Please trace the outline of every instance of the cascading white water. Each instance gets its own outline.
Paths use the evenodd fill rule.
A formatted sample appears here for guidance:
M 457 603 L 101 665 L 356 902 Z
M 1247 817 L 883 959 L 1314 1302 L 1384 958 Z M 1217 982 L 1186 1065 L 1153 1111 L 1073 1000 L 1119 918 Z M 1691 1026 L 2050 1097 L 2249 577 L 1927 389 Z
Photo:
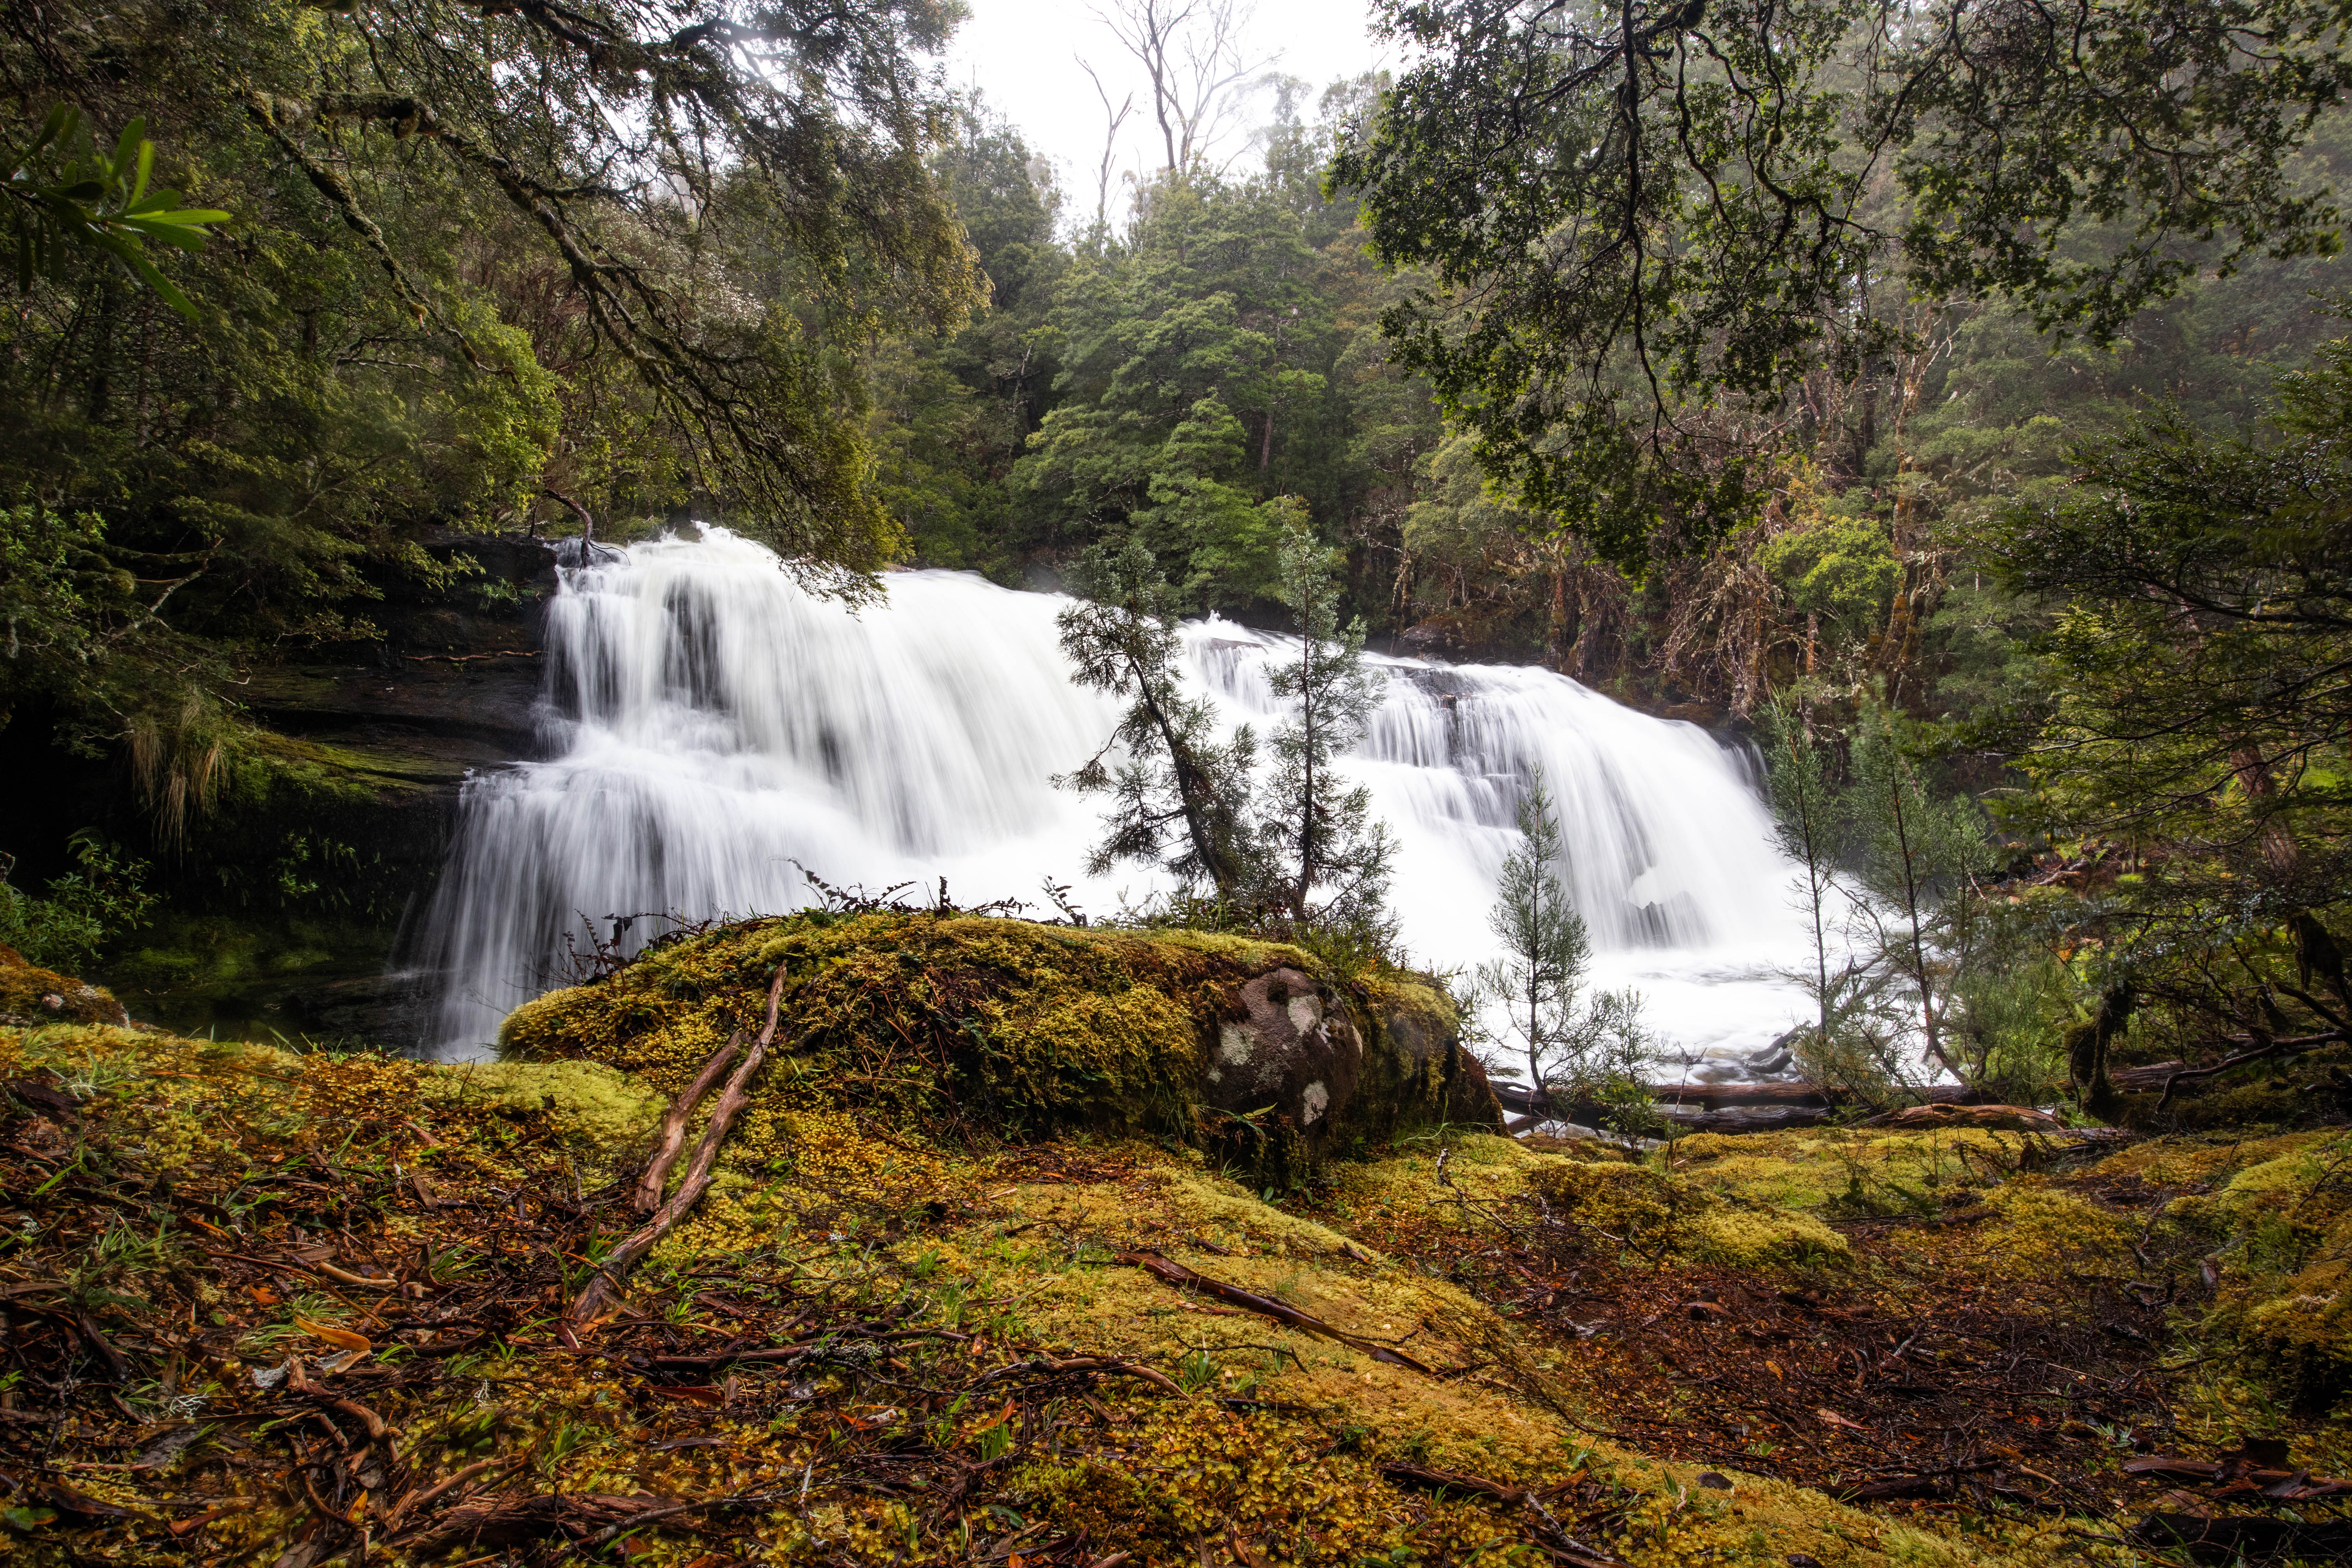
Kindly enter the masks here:
M 1115 723 L 1116 703 L 1070 685 L 1053 621 L 1062 598 L 1003 590 L 968 574 L 893 574 L 885 603 L 856 614 L 798 590 L 768 551 L 714 529 L 698 541 L 664 539 L 566 571 L 549 613 L 543 721 L 551 761 L 521 763 L 468 781 L 451 859 L 426 923 L 424 957 L 445 984 L 433 1044 L 446 1057 L 481 1051 L 508 1011 L 556 981 L 566 942 L 613 915 L 775 912 L 814 901 L 800 866 L 836 883 L 948 882 L 958 903 L 1037 896 L 1042 878 L 1074 884 L 1080 906 L 1107 911 L 1160 885 L 1139 868 L 1090 880 L 1079 872 L 1097 829 L 1095 805 L 1051 784 L 1096 752 Z M 1801 994 L 1778 975 L 1798 954 L 1788 879 L 1744 759 L 1694 726 L 1648 719 L 1548 670 L 1381 659 L 1389 691 L 1350 766 L 1401 840 L 1392 898 L 1408 947 L 1423 963 L 1457 966 L 1492 955 L 1486 922 L 1523 781 L 1540 764 L 1564 822 L 1571 889 L 1594 940 L 1596 980 L 1641 988 L 1654 1030 L 1679 1047 L 1760 1046 L 1804 1011 Z M 1194 673 L 1230 722 L 1279 721 L 1265 669 L 1284 641 L 1213 618 L 1186 628 Z M 632 942 L 661 928 L 640 920 Z

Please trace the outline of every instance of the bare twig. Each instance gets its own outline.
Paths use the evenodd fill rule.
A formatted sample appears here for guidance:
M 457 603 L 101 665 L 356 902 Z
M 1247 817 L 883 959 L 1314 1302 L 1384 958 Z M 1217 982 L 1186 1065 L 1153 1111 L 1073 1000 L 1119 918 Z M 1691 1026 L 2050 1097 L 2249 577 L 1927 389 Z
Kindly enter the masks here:
M 695 1110 L 725 1071 L 744 1041 L 743 1031 L 738 1030 L 710 1057 L 690 1085 L 671 1103 L 660 1125 L 656 1152 L 639 1183 L 633 1207 L 641 1214 L 651 1214 L 658 1210 L 669 1173 L 684 1146 L 686 1129 Z
M 653 1217 L 607 1255 L 565 1315 L 567 1323 L 590 1323 L 609 1301 L 632 1267 L 696 1206 L 709 1184 L 717 1155 L 735 1119 L 749 1100 L 748 1085 L 761 1065 L 775 1035 L 785 968 L 780 963 L 769 994 L 765 1021 L 761 1033 L 732 1074 L 695 1150 L 678 1190 Z

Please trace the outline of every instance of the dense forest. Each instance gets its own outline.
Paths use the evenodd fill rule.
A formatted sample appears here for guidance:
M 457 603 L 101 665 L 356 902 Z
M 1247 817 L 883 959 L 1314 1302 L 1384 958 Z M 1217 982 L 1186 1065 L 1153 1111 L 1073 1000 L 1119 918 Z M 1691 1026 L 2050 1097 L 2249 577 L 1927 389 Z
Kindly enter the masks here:
M 164 994 L 276 966 L 377 967 L 437 856 L 453 758 L 332 729 L 306 693 L 327 679 L 467 674 L 528 636 L 513 540 L 643 538 L 692 519 L 725 522 L 776 546 L 812 586 L 856 599 L 899 564 L 975 570 L 1013 586 L 1068 587 L 1096 547 L 1146 551 L 1168 611 L 1289 626 L 1286 539 L 1338 552 L 1332 622 L 1395 650 L 1544 664 L 1640 707 L 1751 736 L 1821 772 L 1823 874 L 1873 886 L 1863 731 L 1884 730 L 1888 807 L 1974 798 L 1969 826 L 1906 895 L 1909 980 L 1855 977 L 1838 994 L 1865 1016 L 1911 995 L 1914 1023 L 1863 1029 L 1864 1058 L 1973 1030 L 1979 1077 L 2009 1040 L 2020 1094 L 2070 1081 L 2060 1037 L 2143 1001 L 2129 1055 L 2189 1060 L 2343 1026 L 2325 987 L 2342 879 L 2334 467 L 2342 384 L 2331 190 L 2347 132 L 2326 65 L 2236 74 L 2238 100 L 2209 102 L 2144 61 L 2087 84 L 2012 39 L 2050 89 L 2143 100 L 2171 138 L 2116 153 L 2096 115 L 1987 94 L 2000 55 L 1879 65 L 1853 83 L 1813 33 L 1801 113 L 1743 79 L 1643 75 L 1624 180 L 1748 177 L 1741 199 L 1628 208 L 1639 193 L 1556 154 L 1568 122 L 1496 115 L 1496 87 L 1598 68 L 1607 51 L 1563 22 L 1474 4 L 1394 16 L 1426 59 L 1400 81 L 1263 79 L 1233 103 L 1252 134 L 1098 188 L 1066 190 L 977 89 L 951 94 L 923 74 L 951 18 L 921 5 L 654 27 L 654 12 L 257 5 L 13 11 L 6 36 L 19 276 L 6 325 L 6 743 L 26 791 L 9 848 L 19 943 Z M 1620 237 L 1574 276 L 1477 248 L 1569 213 Z M 2032 130 L 2070 174 L 1954 183 L 1967 147 Z M 1871 97 L 1893 81 L 1976 106 L 1895 125 Z M 2163 172 L 2197 156 L 2217 172 L 2189 195 Z M 1212 105 L 1168 100 L 1188 144 Z
M 1552 22 L 1475 5 L 1397 15 L 1428 61 L 1401 82 L 1285 79 L 1244 100 L 1261 121 L 1242 152 L 1181 156 L 1113 192 L 1107 161 L 1091 212 L 982 97 L 921 88 L 945 14 L 891 8 L 804 23 L 782 15 L 649 32 L 651 12 L 572 18 L 461 5 L 393 14 L 295 5 L 15 16 L 7 35 L 20 268 L 7 331 L 7 742 L 37 787 L 12 850 L 16 921 L 87 963 L 143 922 L 158 972 L 206 961 L 179 919 L 342 921 L 379 946 L 408 889 L 369 780 L 263 704 L 271 667 L 434 657 L 417 638 L 435 616 L 496 616 L 514 596 L 487 544 L 520 534 L 640 538 L 688 519 L 729 521 L 774 544 L 813 584 L 856 598 L 893 564 L 972 569 L 1013 585 L 1062 587 L 1093 547 L 1142 547 L 1187 612 L 1284 624 L 1283 542 L 1293 531 L 1343 553 L 1335 626 L 1360 619 L 1377 647 L 1545 664 L 1632 703 L 1816 745 L 1830 787 L 1861 720 L 1891 725 L 1929 793 L 1964 789 L 1993 812 L 1979 866 L 1938 868 L 1937 900 L 2015 865 L 2095 862 L 2085 910 L 2152 957 L 2098 982 L 2077 962 L 2033 1005 L 2046 1013 L 2121 987 L 2199 1012 L 2182 1050 L 2293 1009 L 2258 958 L 2238 981 L 2168 932 L 2223 893 L 2227 845 L 2266 845 L 2228 964 L 2320 921 L 2339 887 L 2329 515 L 2241 548 L 2186 542 L 2279 506 L 2333 470 L 2336 260 L 2326 203 L 2346 129 L 2321 78 L 2260 72 L 2234 104 L 2178 103 L 2168 79 L 2122 68 L 2099 88 L 2170 106 L 2176 162 L 2201 147 L 2219 174 L 2191 197 L 2101 152 L 2105 131 L 2037 132 L 2138 205 L 2019 183 L 1957 185 L 1936 140 L 2021 134 L 2041 110 L 2001 99 L 1926 131 L 1880 123 L 1812 66 L 1801 153 L 1780 150 L 1776 106 L 1645 77 L 1643 116 L 1704 108 L 1720 153 L 1628 122 L 1628 167 L 1803 165 L 1741 198 L 1628 218 L 1633 196 L 1591 172 L 1551 164 L 1561 125 L 1495 120 L 1459 73 L 1598 69 Z M 1481 253 L 1509 226 L 1590 218 L 1714 258 L 1650 281 L 1638 247 L 1561 293 L 1555 274 Z M 2040 247 L 1960 243 L 1968 224 L 2042 225 Z M 151 176 L 191 226 L 139 229 Z M 1879 164 L 1840 154 L 1843 113 L 1885 152 Z
M 2340 193 L 2352 169 L 2345 0 L 1373 0 L 1393 70 L 1320 84 L 1256 66 L 1235 0 L 1104 0 L 1102 162 L 1066 172 L 941 62 L 967 16 L 951 0 L 0 0 L 0 1557 L 28 1563 L 823 1563 L 834 1568 L 1664 1568 L 1668 1563 L 2341 1563 L 2352 1537 L 2352 334 Z M 1087 872 L 1142 865 L 1161 890 L 1090 919 L 1045 869 L 1044 910 L 818 876 L 801 910 L 597 911 L 475 1062 L 425 1060 L 419 931 L 470 777 L 538 754 L 557 586 L 669 536 L 863 611 L 916 568 L 1038 615 L 1039 668 L 1118 723 L 1038 790 L 1099 812 Z M 1510 671 L 1718 761 L 1803 934 L 1802 1017 L 1756 1054 L 1672 1057 L 1633 988 L 1604 989 L 1571 882 L 1564 781 L 1498 776 L 1491 961 L 1435 973 L 1399 936 L 1393 832 L 1349 767 L 1388 692 L 1367 651 Z M 1202 616 L 1261 629 L 1266 724 L 1223 728 L 1186 663 Z M 1116 138 L 1131 115 L 1158 151 L 1120 174 Z

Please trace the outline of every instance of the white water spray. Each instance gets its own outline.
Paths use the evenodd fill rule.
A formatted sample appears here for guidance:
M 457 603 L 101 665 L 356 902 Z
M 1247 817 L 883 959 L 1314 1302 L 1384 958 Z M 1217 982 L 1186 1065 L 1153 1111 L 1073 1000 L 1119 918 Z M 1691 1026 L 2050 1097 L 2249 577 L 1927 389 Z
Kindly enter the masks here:
M 1095 805 L 1050 784 L 1095 752 L 1116 722 L 1117 704 L 1070 684 L 1053 621 L 1063 598 L 1003 590 L 969 574 L 921 571 L 888 576 L 887 603 L 856 614 L 798 590 L 766 550 L 714 529 L 698 542 L 670 538 L 566 571 L 548 615 L 542 721 L 551 759 L 469 779 L 450 861 L 425 926 L 424 958 L 444 984 L 432 1044 L 444 1057 L 480 1053 L 511 1008 L 560 981 L 567 935 L 581 945 L 613 915 L 780 912 L 815 901 L 798 864 L 835 883 L 948 885 L 959 904 L 1037 896 L 1042 877 L 1073 884 L 1079 906 L 1104 913 L 1161 885 L 1139 868 L 1090 880 L 1078 873 L 1098 830 Z M 1350 766 L 1401 842 L 1391 898 L 1408 949 L 1424 964 L 1464 965 L 1493 955 L 1487 922 L 1522 782 L 1540 764 L 1563 820 L 1572 893 L 1593 937 L 1597 982 L 1641 988 L 1653 1030 L 1680 1048 L 1759 1047 L 1807 1010 L 1803 995 L 1780 976 L 1801 953 L 1782 862 L 1744 759 L 1694 726 L 1646 718 L 1548 670 L 1381 659 L 1389 691 Z M 1230 722 L 1279 721 L 1265 669 L 1284 641 L 1213 618 L 1186 629 L 1195 676 Z M 640 919 L 632 944 L 662 928 Z

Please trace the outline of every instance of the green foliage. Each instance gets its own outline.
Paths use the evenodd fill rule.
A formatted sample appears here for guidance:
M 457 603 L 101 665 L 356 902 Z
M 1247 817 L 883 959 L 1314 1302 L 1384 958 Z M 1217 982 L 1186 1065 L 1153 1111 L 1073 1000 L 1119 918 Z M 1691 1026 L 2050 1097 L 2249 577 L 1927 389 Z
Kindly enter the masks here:
M 977 292 L 972 254 L 926 160 L 950 126 L 919 57 L 941 46 L 952 12 L 880 0 L 839 16 L 717 0 L 692 25 L 616 4 L 551 12 L 432 5 L 213 7 L 199 28 L 170 7 L 47 6 L 0 38 L 8 126 L 48 122 L 0 156 L 0 204 L 23 267 L 0 336 L 0 509 L 6 511 L 7 610 L 16 622 L 0 707 L 37 711 L 72 748 L 96 753 L 199 706 L 265 759 L 233 700 L 250 661 L 382 637 L 370 605 L 389 594 L 447 592 L 452 562 L 423 548 L 433 532 L 526 529 L 552 503 L 610 523 L 698 507 L 777 544 L 810 581 L 857 593 L 899 542 L 872 489 L 861 353 L 891 331 L 955 329 Z M 85 145 L 82 125 L 128 125 L 112 150 Z
M 1642 1131 L 1648 1097 L 1641 1075 L 1651 1044 L 1640 1020 L 1641 998 L 1632 990 L 1585 993 L 1590 951 L 1588 932 L 1560 873 L 1566 845 L 1539 770 L 1530 780 L 1517 814 L 1521 841 L 1505 859 L 1490 925 L 1504 952 L 1478 968 L 1473 981 L 1473 998 L 1498 1009 L 1507 1021 L 1499 1045 L 1524 1059 L 1530 1089 L 1548 1096 L 1562 1116 L 1570 1106 L 1599 1105 L 1609 1123 L 1622 1131 Z
M 1793 610 L 1825 622 L 1832 641 L 1860 643 L 1883 626 L 1892 596 L 1902 577 L 1902 565 L 1883 529 L 1873 520 L 1827 515 L 1810 527 L 1776 533 L 1758 550 L 1758 561 L 1780 584 Z
M 179 193 L 167 188 L 149 189 L 155 153 L 142 119 L 129 121 L 110 155 L 103 150 L 75 108 L 61 104 L 53 109 L 26 148 L 0 151 L 0 209 L 16 252 L 16 282 L 19 293 L 29 292 L 37 276 L 62 282 L 69 273 L 66 259 L 72 247 L 97 249 L 113 257 L 182 315 L 196 320 L 196 307 L 150 261 L 142 247 L 151 240 L 188 251 L 201 248 L 212 226 L 229 221 L 231 214 L 212 208 L 178 208 Z
M 142 886 L 149 868 L 98 837 L 85 834 L 77 837 L 71 847 L 81 869 L 49 881 L 45 898 L 31 895 L 5 881 L 14 857 L 0 856 L 0 944 L 11 947 L 35 966 L 73 974 L 84 973 L 104 951 L 144 924 L 156 900 Z
M 1181 649 L 1169 586 L 1150 552 L 1132 540 L 1120 550 L 1097 544 L 1084 558 L 1079 584 L 1086 596 L 1057 616 L 1062 646 L 1076 683 L 1131 700 L 1105 750 L 1056 784 L 1079 793 L 1110 797 L 1106 837 L 1089 857 L 1089 874 L 1100 875 L 1123 859 L 1166 867 L 1187 888 L 1206 882 L 1223 901 L 1245 894 L 1255 880 L 1259 848 L 1248 801 L 1255 739 L 1246 725 L 1227 742 L 1215 740 L 1212 712 L 1202 700 L 1183 695 L 1177 678 Z
M 1378 488 L 1410 476 L 1413 443 L 1431 438 L 1427 401 L 1380 361 L 1376 334 L 1353 309 L 1352 295 L 1381 286 L 1346 234 L 1346 209 L 1324 201 L 1300 170 L 1284 163 L 1311 133 L 1294 122 L 1264 178 L 1241 183 L 1169 175 L 1139 195 L 1136 217 L 1122 244 L 1081 247 L 1055 293 L 1048 323 L 1058 363 L 1054 398 L 1013 476 L 1030 510 L 1024 542 L 1034 550 L 1065 550 L 1112 535 L 1144 542 L 1189 605 L 1237 607 L 1276 599 L 1279 540 L 1301 505 L 1325 540 L 1336 538 Z
M 2034 13 L 1954 2 L 1913 26 L 1913 12 L 1856 0 L 1692 6 L 1662 0 L 1591 12 L 1479 0 L 1390 1 L 1383 20 L 1420 59 L 1339 146 L 1332 180 L 1360 195 L 1374 251 L 1391 265 L 1427 268 L 1432 283 L 1383 316 L 1402 363 L 1428 376 L 1449 418 L 1474 434 L 1488 470 L 1625 568 L 1717 540 L 1759 509 L 1769 488 L 1757 459 L 1778 447 L 1800 385 L 1821 372 L 1843 381 L 1914 338 L 1913 299 L 2003 298 L 2025 307 L 2037 331 L 2075 331 L 2104 343 L 2204 265 L 2227 272 L 2250 256 L 2332 254 L 2336 209 L 2284 167 L 2334 93 L 2343 55 L 2338 9 L 2326 0 L 2124 0 L 2063 26 Z M 2238 40 L 2257 32 L 2269 42 L 2256 59 Z M 1892 278 L 1901 286 L 1857 290 L 1856 279 Z
M 2352 720 L 2352 540 L 2340 498 L 2352 479 L 2344 445 L 2352 401 L 2352 340 L 2328 343 L 2306 372 L 2284 379 L 2266 428 L 2248 435 L 2209 437 L 2171 411 L 2158 411 L 2084 452 L 2080 477 L 2053 497 L 2014 504 L 1987 519 L 1969 541 L 2012 591 L 2067 595 L 2068 605 L 2039 646 L 2053 700 L 2024 742 L 2042 826 L 2060 839 L 2125 836 L 2159 839 L 2178 847 L 2145 885 L 2147 903 L 2171 896 L 2242 898 L 2268 918 L 2337 903 L 2348 881 L 2346 724 Z
M 2352 866 L 2346 724 L 2352 720 L 2351 592 L 2344 510 L 2346 411 L 2352 404 L 2352 343 L 2326 343 L 2305 371 L 2281 378 L 2267 416 L 2251 431 L 2210 433 L 2179 405 L 2157 409 L 2081 447 L 2075 478 L 1986 510 L 1959 535 L 2006 593 L 2054 605 L 2043 630 L 2021 646 L 2034 679 L 2019 699 L 1984 708 L 1963 731 L 1970 741 L 2014 749 L 2031 787 L 2004 804 L 2005 816 L 2069 855 L 2110 865 L 2091 898 L 2051 918 L 2083 955 L 2085 983 L 2137 992 L 2146 1005 L 2136 1029 L 2173 1058 L 2245 1050 L 2266 1041 L 2335 1039 L 2352 1021 L 2328 918 L 2342 908 Z
M 1015 131 L 992 118 L 975 94 L 955 102 L 950 135 L 931 162 L 935 173 L 950 197 L 990 287 L 990 302 L 953 336 L 908 335 L 885 340 L 873 353 L 871 426 L 879 495 L 906 534 L 910 556 L 924 565 L 983 569 L 1015 581 L 1023 521 L 1012 470 L 1045 408 L 1060 359 L 1045 314 L 1070 258 L 1053 235 L 1060 198 Z
M 9 704 L 25 693 L 68 690 L 79 685 L 93 658 L 103 651 L 106 640 L 96 634 L 100 603 L 120 603 L 125 584 L 102 553 L 103 526 L 96 513 L 62 514 L 36 503 L 0 508 L 0 612 L 5 612 L 8 635 L 5 684 L 0 684 L 0 704 Z
M 1299 644 L 1297 658 L 1273 668 L 1270 678 L 1275 695 L 1295 706 L 1271 736 L 1274 764 L 1262 795 L 1259 833 L 1275 880 L 1265 901 L 1288 908 L 1293 920 L 1342 927 L 1381 928 L 1392 843 L 1385 825 L 1370 820 L 1370 789 L 1348 785 L 1334 771 L 1335 761 L 1356 745 L 1383 690 L 1380 678 L 1361 663 L 1365 631 L 1360 617 L 1342 631 L 1338 621 L 1339 584 L 1330 553 L 1313 538 L 1301 517 L 1294 516 L 1280 544 L 1279 595 L 1293 614 Z M 1331 889 L 1320 907 L 1309 902 L 1318 887 Z
M 1983 900 L 1976 912 L 1985 924 L 1973 961 L 1955 973 L 1947 994 L 1946 1047 L 1961 1065 L 1967 1081 L 2002 1103 L 2042 1106 L 2064 1097 L 2070 1078 L 2064 1031 L 2084 988 L 2079 977 L 2055 954 L 2047 910 L 2030 903 L 2013 904 L 1995 899 Z

